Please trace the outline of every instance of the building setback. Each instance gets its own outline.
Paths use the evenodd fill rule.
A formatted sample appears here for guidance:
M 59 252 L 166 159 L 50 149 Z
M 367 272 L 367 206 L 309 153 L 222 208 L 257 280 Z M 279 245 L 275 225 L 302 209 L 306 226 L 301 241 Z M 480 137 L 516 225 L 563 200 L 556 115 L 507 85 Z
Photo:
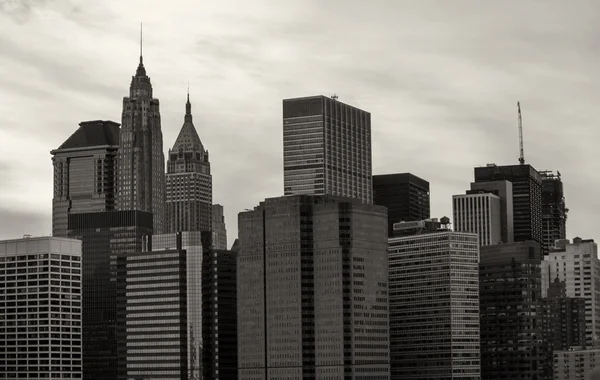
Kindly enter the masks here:
M 474 169 L 475 177 L 475 182 L 487 182 L 501 180 L 506 180 L 512 182 L 513 188 L 513 210 L 514 240 L 515 242 L 532 240 L 542 244 L 543 240 L 542 217 L 542 180 L 540 174 L 530 165 L 519 165 L 497 166 L 494 164 L 490 164 L 485 167 L 477 167 Z M 547 253 L 542 250 L 539 251 L 542 256 Z
M 129 97 L 123 97 L 122 124 L 118 154 L 118 177 L 117 184 L 118 192 L 117 196 L 118 210 L 137 210 L 152 213 L 155 233 L 164 233 L 166 228 L 165 165 L 163 149 L 163 140 L 159 107 L 159 100 L 153 97 L 153 91 L 150 79 L 147 75 L 143 63 L 143 59 L 140 54 L 140 60 L 136 73 L 132 78 L 130 86 Z
M 119 254 L 117 269 L 118 298 L 119 380 L 156 378 L 165 379 L 202 379 L 202 370 L 201 366 L 202 348 L 202 285 L 201 281 L 202 261 L 202 245 L 201 232 L 183 232 L 171 234 L 153 235 L 141 252 Z
M 267 199 L 253 210 L 239 214 L 238 298 L 238 355 L 239 379 L 312 378 L 379 380 L 389 379 L 389 361 L 387 233 L 387 215 L 384 207 L 364 204 L 347 198 L 300 195 Z
M 212 179 L 208 151 L 205 150 L 193 123 L 191 111 L 191 105 L 188 94 L 184 123 L 174 144 L 168 155 L 166 182 L 167 204 L 167 219 L 169 232 L 191 231 L 211 231 L 212 189 Z
M 66 237 L 68 226 L 68 214 L 75 213 L 97 212 L 114 210 L 116 201 L 116 158 L 119 145 L 119 124 L 111 121 L 96 120 L 80 122 L 78 129 L 57 149 L 51 151 L 54 171 L 54 178 L 52 224 L 52 235 L 58 237 Z
M 541 294 L 540 243 L 529 241 L 480 247 L 480 312 L 481 334 L 481 379 L 507 379 L 511 378 L 538 379 L 542 376 L 544 353 L 541 339 L 542 327 L 538 311 Z
M 224 209 L 222 205 L 218 204 L 214 204 L 212 207 L 211 219 L 212 225 L 211 232 L 212 230 L 212 248 L 219 250 L 227 250 L 227 234 L 224 215 Z
M 4 379 L 23 378 L 34 380 L 51 378 L 83 380 L 82 372 L 81 253 L 81 242 L 76 240 L 52 237 L 42 237 L 0 241 L 0 377 Z
M 484 192 L 480 193 L 473 193 L 453 196 L 453 219 L 456 232 L 469 232 L 476 233 L 479 238 L 479 245 L 484 246 L 495 244 L 502 242 L 502 235 L 501 204 L 500 197 L 491 193 Z
M 68 236 L 82 241 L 83 273 L 82 291 L 83 295 L 83 374 L 85 379 L 104 380 L 117 380 L 118 357 L 117 324 L 117 256 L 125 253 L 141 251 L 143 242 L 148 235 L 152 234 L 152 214 L 139 211 L 113 211 L 109 212 L 74 214 L 69 215 Z
M 510 243 L 514 242 L 514 226 L 513 203 L 513 189 L 512 182 L 504 180 L 496 180 L 498 181 L 482 182 L 472 182 L 470 185 L 470 189 L 465 193 L 472 194 L 487 192 L 495 195 L 500 198 L 501 237 L 502 236 L 502 243 Z
M 337 101 L 337 97 L 314 96 L 301 98 L 283 100 L 284 183 L 284 195 L 300 194 L 331 195 L 348 197 L 360 200 L 370 205 L 373 201 L 372 190 L 371 137 L 371 117 L 370 113 Z
M 391 380 L 416 379 L 422 380 L 455 379 L 480 380 L 480 371 L 478 257 L 479 252 L 478 237 L 475 233 L 453 232 L 434 220 L 427 223 L 409 222 L 396 224 L 396 233 L 407 235 L 389 238 L 389 274 L 391 373 Z M 429 230 L 422 231 L 426 225 Z
M 566 239 L 566 224 L 568 209 L 566 207 L 562 180 L 559 171 L 556 175 L 550 171 L 542 171 L 540 173 L 542 180 L 542 201 L 543 223 L 543 243 L 546 252 L 549 252 L 556 240 Z
M 429 182 L 410 173 L 400 173 L 396 174 L 373 175 L 373 194 L 374 204 L 387 207 L 388 211 L 388 236 L 392 237 L 393 229 L 393 224 L 404 221 L 420 221 L 430 218 L 430 189 Z

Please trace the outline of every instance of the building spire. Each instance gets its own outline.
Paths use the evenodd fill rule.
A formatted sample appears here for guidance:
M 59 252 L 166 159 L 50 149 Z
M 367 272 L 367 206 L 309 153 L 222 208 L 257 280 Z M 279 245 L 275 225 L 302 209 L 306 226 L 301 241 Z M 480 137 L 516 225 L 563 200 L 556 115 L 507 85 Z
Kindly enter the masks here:
M 143 28 L 143 23 L 140 23 L 140 65 L 143 65 Z
M 187 99 L 186 106 L 186 110 L 185 119 L 186 123 L 187 121 L 192 122 L 191 105 L 190 99 L 189 96 L 189 81 L 188 83 Z
M 139 63 L 138 67 L 136 71 L 136 75 L 137 77 L 141 77 L 146 76 L 146 72 L 143 63 L 143 34 L 142 23 L 140 23 L 140 52 Z

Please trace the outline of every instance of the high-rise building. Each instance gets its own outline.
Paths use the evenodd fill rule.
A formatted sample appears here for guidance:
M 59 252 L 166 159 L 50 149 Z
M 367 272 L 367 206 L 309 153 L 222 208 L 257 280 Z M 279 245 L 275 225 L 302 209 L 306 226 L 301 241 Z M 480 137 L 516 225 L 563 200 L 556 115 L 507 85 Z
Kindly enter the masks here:
M 512 182 L 504 180 L 497 180 L 499 181 L 479 182 L 474 182 L 470 184 L 470 189 L 466 193 L 466 194 L 487 192 L 495 195 L 500 198 L 501 234 L 503 243 L 510 243 L 514 242 L 514 230 L 513 199 L 513 191 Z
M 276 378 L 389 379 L 388 276 L 387 249 L 387 215 L 384 207 L 365 204 L 355 200 L 330 196 L 299 195 L 267 199 L 253 210 L 239 214 L 238 301 L 238 357 L 239 379 L 263 380 Z
M 214 204 L 212 207 L 211 220 L 212 218 L 212 245 L 213 249 L 222 250 L 227 250 L 227 233 L 226 229 L 224 213 L 224 209 L 222 205 L 218 204 Z
M 474 193 L 473 192 L 466 194 L 453 196 L 453 219 L 456 232 L 469 232 L 476 233 L 479 238 L 479 245 L 484 246 L 495 244 L 502 242 L 502 233 L 501 204 L 500 197 L 488 192 L 480 192 Z
M 0 379 L 83 379 L 82 374 L 81 249 L 81 242 L 76 240 L 52 237 L 15 239 L 0 242 Z
M 485 167 L 476 167 L 474 170 L 475 178 L 475 182 L 487 182 L 501 180 L 506 180 L 512 182 L 513 190 L 513 212 L 514 240 L 515 242 L 532 240 L 542 244 L 543 240 L 542 217 L 542 179 L 539 173 L 529 164 L 519 165 L 496 166 L 495 164 L 489 164 Z M 540 250 L 542 256 L 548 252 Z
M 598 347 L 600 343 L 600 261 L 597 256 L 598 248 L 593 239 L 586 240 L 576 237 L 571 244 L 568 240 L 558 240 L 542 263 L 542 296 L 546 296 L 551 283 L 557 279 L 566 283 L 566 296 L 574 298 L 581 298 L 585 299 L 586 323 L 586 347 Z
M 538 314 L 541 291 L 540 248 L 539 243 L 532 241 L 508 243 L 480 247 L 480 317 L 481 339 L 481 379 L 508 379 L 512 378 L 529 379 L 539 379 L 543 374 L 544 351 L 541 339 L 542 335 L 542 325 Z
M 52 223 L 53 236 L 67 237 L 68 213 L 79 213 L 109 211 L 115 209 L 116 177 L 116 158 L 119 145 L 119 124 L 111 121 L 96 120 L 80 122 L 78 129 L 56 149 L 51 151 L 54 170 L 54 179 Z
M 155 233 L 164 233 L 166 228 L 165 165 L 159 105 L 159 100 L 153 97 L 153 90 L 150 79 L 145 70 L 142 56 L 140 51 L 140 59 L 136 74 L 132 78 L 128 97 L 123 97 L 123 108 L 118 158 L 117 201 L 119 210 L 137 210 L 152 213 Z
M 208 152 L 203 145 L 192 121 L 191 106 L 188 93 L 184 123 L 173 146 L 169 151 L 168 156 L 166 180 L 168 232 L 193 231 L 211 231 L 212 190 L 212 179 Z
M 202 324 L 203 330 L 202 334 L 203 340 L 203 369 L 204 379 L 221 380 L 234 380 L 238 379 L 237 342 L 237 279 L 236 274 L 237 252 L 217 249 L 203 250 L 203 268 L 202 281 L 203 307 Z
M 395 233 L 401 236 L 389 238 L 389 275 L 391 380 L 416 379 L 462 379 L 481 380 L 480 370 L 478 256 L 479 252 L 478 237 L 475 233 L 454 232 L 444 226 L 442 221 L 433 220 L 425 222 L 404 222 L 395 224 Z
M 83 374 L 85 379 L 106 380 L 117 380 L 118 357 L 117 322 L 117 256 L 125 253 L 141 251 L 143 242 L 148 235 L 152 234 L 152 214 L 140 211 L 113 211 L 109 212 L 69 214 L 68 236 L 82 241 L 83 275 L 82 291 L 83 299 Z
M 314 96 L 301 98 L 283 100 L 284 185 L 284 195 L 298 194 L 333 195 L 354 198 L 368 204 L 372 204 L 371 121 L 370 113 L 340 102 L 337 97 Z
M 590 349 L 586 350 L 576 350 L 554 351 L 554 380 L 596 380 L 599 372 L 598 371 L 600 360 L 600 349 Z M 596 375 L 592 377 L 592 371 Z
M 387 207 L 388 211 L 388 234 L 391 238 L 393 231 L 393 224 L 404 221 L 420 221 L 430 218 L 430 203 L 429 182 L 410 173 L 399 173 L 395 174 L 375 175 L 372 177 L 373 182 L 373 200 L 374 204 Z
M 553 247 L 555 240 L 566 239 L 566 225 L 568 209 L 566 207 L 563 186 L 560 173 L 558 170 L 556 175 L 550 171 L 541 171 L 540 173 L 542 180 L 542 195 L 543 229 L 543 245 L 547 253 Z
M 146 245 L 142 251 L 133 253 L 129 252 L 119 255 L 117 267 L 119 360 L 119 380 L 156 378 L 165 379 L 183 379 L 198 380 L 202 378 L 202 293 L 202 251 L 201 232 L 182 232 L 170 234 L 154 235 L 149 238 Z

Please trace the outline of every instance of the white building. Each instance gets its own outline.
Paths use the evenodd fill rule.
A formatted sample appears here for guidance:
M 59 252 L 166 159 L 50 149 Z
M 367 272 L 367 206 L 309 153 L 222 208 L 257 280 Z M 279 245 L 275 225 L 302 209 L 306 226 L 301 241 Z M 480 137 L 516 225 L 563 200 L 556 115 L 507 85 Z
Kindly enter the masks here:
M 555 247 L 542 261 L 542 297 L 546 297 L 550 282 L 557 278 L 566 283 L 566 292 L 568 297 L 579 297 L 585 299 L 586 309 L 586 342 L 589 347 L 600 347 L 600 261 L 597 255 L 597 245 L 592 239 L 584 240 L 576 237 L 571 244 L 568 240 L 557 240 Z
M 592 349 L 590 350 L 554 351 L 554 380 L 593 380 L 590 375 L 593 370 L 600 362 L 600 349 Z
M 52 237 L 15 239 L 0 242 L 0 364 L 0 378 L 16 378 L 39 379 L 55 378 L 66 379 L 82 379 L 81 296 L 81 257 L 82 242 L 78 240 Z
M 458 232 L 467 232 L 476 233 L 479 237 L 479 242 L 480 246 L 496 245 L 502 241 L 501 198 L 495 194 L 483 192 L 484 193 L 453 195 L 453 211 L 454 229 Z

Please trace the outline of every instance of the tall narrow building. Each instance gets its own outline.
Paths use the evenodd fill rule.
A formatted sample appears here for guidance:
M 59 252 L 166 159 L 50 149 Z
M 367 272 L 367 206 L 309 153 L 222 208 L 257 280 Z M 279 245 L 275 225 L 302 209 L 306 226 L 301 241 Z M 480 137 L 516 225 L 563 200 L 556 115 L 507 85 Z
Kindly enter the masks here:
M 500 199 L 497 195 L 486 192 L 477 192 L 453 196 L 453 219 L 456 232 L 469 232 L 476 233 L 479 237 L 479 245 L 482 246 L 497 244 L 502 241 L 501 226 Z
M 115 209 L 116 178 L 116 158 L 119 145 L 119 124 L 111 121 L 96 120 L 80 122 L 78 129 L 56 149 L 51 151 L 54 170 L 54 182 L 52 210 L 52 234 L 56 237 L 66 237 L 68 228 L 68 215 L 72 213 L 80 213 L 110 211 Z
M 547 253 L 553 247 L 556 240 L 566 239 L 566 225 L 568 208 L 566 208 L 564 193 L 560 172 L 553 173 L 552 171 L 541 171 L 540 173 L 542 180 L 542 193 L 543 245 Z
M 211 216 L 212 222 L 212 229 L 211 227 L 212 235 L 212 248 L 219 250 L 227 250 L 227 234 L 224 215 L 224 207 L 219 204 L 213 204 L 212 207 L 212 212 Z
M 165 215 L 166 210 L 165 187 L 165 166 L 163 148 L 163 141 L 159 108 L 159 100 L 153 97 L 153 88 L 143 64 L 143 59 L 140 50 L 140 61 L 136 72 L 131 81 L 129 95 L 123 99 L 122 123 L 118 156 L 118 210 L 134 210 L 152 213 L 155 233 L 163 233 L 166 228 Z
M 373 204 L 372 187 L 371 117 L 370 113 L 340 102 L 337 97 L 314 96 L 301 98 L 283 100 L 284 186 L 284 195 L 302 194 L 331 195 L 354 198 L 368 204 Z
M 169 151 L 168 156 L 166 180 L 168 232 L 193 231 L 210 231 L 212 221 L 211 217 L 212 205 L 212 179 L 208 151 L 205 150 L 193 123 L 190 102 L 188 93 L 184 123 L 173 146 Z

